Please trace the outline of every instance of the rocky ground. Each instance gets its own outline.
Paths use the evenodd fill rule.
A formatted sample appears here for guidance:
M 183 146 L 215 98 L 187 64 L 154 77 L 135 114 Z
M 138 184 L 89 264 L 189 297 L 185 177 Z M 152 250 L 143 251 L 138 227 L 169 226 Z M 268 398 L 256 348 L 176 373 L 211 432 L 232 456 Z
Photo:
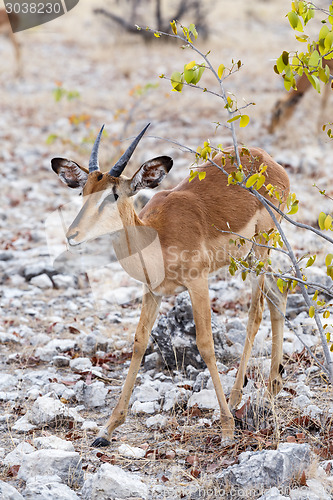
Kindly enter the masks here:
M 46 239 L 53 211 L 77 198 L 77 194 L 65 188 L 50 169 L 50 158 L 64 155 L 86 165 L 92 139 L 103 122 L 109 135 L 102 140 L 101 163 L 106 171 L 123 148 L 119 140 L 132 135 L 151 120 L 151 135 L 171 139 L 195 148 L 209 137 L 216 143 L 231 144 L 226 131 L 220 127 L 215 134 L 216 122 L 225 119 L 214 98 L 189 88 L 181 96 L 170 91 L 169 83 L 156 77 L 162 73 L 167 75 L 195 57 L 159 40 L 147 45 L 134 35 L 130 37 L 91 13 L 91 2 L 81 0 L 80 5 L 65 17 L 44 26 L 18 35 L 22 45 L 23 78 L 14 80 L 11 47 L 6 39 L 0 39 L 0 166 L 2 175 L 0 217 L 0 406 L 0 496 L 4 499 L 98 499 L 121 498 L 176 499 L 180 498 L 331 499 L 333 494 L 333 394 L 325 376 L 304 348 L 304 343 L 323 361 L 319 338 L 298 291 L 288 298 L 287 316 L 294 330 L 286 326 L 284 340 L 284 389 L 270 404 L 262 397 L 269 370 L 270 326 L 268 310 L 257 335 L 242 403 L 236 413 L 237 433 L 235 443 L 225 447 L 221 441 L 217 405 L 210 377 L 194 349 L 194 326 L 187 294 L 165 298 L 131 401 L 128 419 L 115 433 L 110 447 L 102 450 L 90 448 L 98 426 L 102 426 L 116 403 L 129 364 L 133 336 L 140 312 L 140 289 L 122 270 L 113 268 L 112 294 L 97 294 L 103 270 L 93 274 L 64 272 L 49 258 L 62 250 Z M 251 124 L 239 133 L 239 141 L 264 148 L 286 167 L 301 205 L 297 220 L 315 225 L 319 211 L 331 211 L 331 201 L 321 197 L 314 183 L 332 196 L 331 142 L 323 132 L 316 134 L 319 102 L 316 94 L 310 91 L 288 124 L 271 137 L 266 131 L 270 111 L 284 88 L 272 69 L 272 59 L 296 46 L 284 15 L 289 9 L 289 2 L 258 2 L 253 7 L 243 0 L 207 4 L 211 38 L 199 43 L 203 53 L 211 49 L 213 64 L 241 59 L 245 67 L 228 82 L 228 90 L 257 105 L 250 110 Z M 234 381 L 245 332 L 250 293 L 249 283 L 223 273 L 211 279 L 211 303 L 218 366 L 225 392 L 229 393 Z M 174 169 L 163 184 L 170 187 L 186 174 L 192 158 L 175 145 L 149 136 L 139 146 L 130 168 L 134 171 L 145 159 L 166 153 L 174 158 Z M 330 286 L 322 260 L 329 249 L 312 234 L 284 226 L 297 255 L 318 253 L 316 263 L 309 271 L 309 278 Z M 205 85 L 215 85 L 208 76 Z M 329 101 L 326 112 L 333 108 Z

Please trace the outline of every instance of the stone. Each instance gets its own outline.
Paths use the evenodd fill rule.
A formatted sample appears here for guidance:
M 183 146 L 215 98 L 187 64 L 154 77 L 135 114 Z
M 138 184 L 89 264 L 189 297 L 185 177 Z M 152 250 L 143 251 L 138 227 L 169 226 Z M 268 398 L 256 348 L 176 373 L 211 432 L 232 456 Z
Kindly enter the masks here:
M 24 498 L 14 487 L 7 483 L 1 480 L 0 481 L 0 496 L 1 500 L 24 500 Z
M 70 489 L 67 485 L 62 483 L 59 476 L 54 475 L 52 476 L 35 476 L 28 479 L 26 483 L 26 487 L 23 492 L 25 500 L 79 500 L 79 498 L 74 491 Z
M 30 283 L 31 284 L 37 287 L 42 289 L 46 289 L 53 288 L 53 284 L 51 279 L 50 278 L 47 274 L 41 274 L 41 275 L 31 278 Z
M 9 466 L 17 465 L 21 465 L 22 462 L 24 457 L 25 456 L 35 451 L 35 448 L 28 443 L 26 442 L 22 442 L 17 445 L 17 447 L 5 456 L 3 463 Z
M 288 485 L 293 478 L 301 473 L 309 467 L 311 460 L 310 448 L 309 444 L 281 443 L 277 450 L 267 450 L 255 452 L 245 452 L 240 454 L 238 464 L 230 466 L 215 476 L 219 482 L 221 487 L 227 483 L 236 487 L 243 488 L 258 488 L 260 484 L 264 488 L 270 488 L 278 484 L 282 486 Z
M 145 402 L 135 401 L 132 406 L 131 409 L 132 413 L 137 414 L 143 413 L 144 414 L 152 414 L 159 410 L 160 406 L 156 401 L 149 402 Z
M 90 431 L 94 431 L 98 429 L 98 426 L 96 422 L 95 421 L 87 420 L 85 421 L 84 421 L 81 427 L 82 430 Z
M 303 409 L 307 407 L 311 404 L 311 400 L 305 395 L 300 395 L 296 397 L 295 397 L 292 401 L 293 406 L 297 408 Z
M 37 348 L 35 352 L 35 356 L 40 358 L 43 361 L 51 361 L 53 357 L 59 354 L 59 353 L 71 350 L 75 350 L 77 347 L 77 341 L 70 339 L 53 339 L 45 345 L 47 346 Z
M 281 495 L 277 487 L 274 487 L 269 490 L 263 495 L 258 498 L 258 500 L 290 500 L 290 497 L 288 497 Z
M 82 466 L 80 454 L 76 452 L 60 450 L 58 449 L 42 449 L 24 456 L 18 474 L 18 478 L 26 481 L 30 478 L 37 476 L 53 475 L 55 474 L 59 476 L 64 483 L 69 484 L 80 483 L 82 480 Z
M 9 390 L 16 387 L 17 383 L 17 377 L 14 376 L 10 374 L 4 373 L 0 373 L 0 390 L 5 391 L 5 390 Z
M 94 382 L 88 385 L 83 381 L 78 381 L 73 388 L 77 401 L 84 404 L 87 408 L 95 408 L 105 406 L 105 400 L 108 390 L 103 382 L 99 381 Z
M 64 440 L 54 435 L 50 435 L 50 436 L 43 437 L 39 437 L 35 438 L 33 442 L 35 447 L 38 449 L 56 449 L 66 451 L 75 451 L 74 447 L 71 441 Z
M 73 371 L 77 371 L 81 372 L 90 371 L 92 367 L 92 364 L 89 358 L 82 357 L 78 357 L 70 360 L 70 367 Z
M 147 485 L 143 483 L 140 476 L 126 471 L 117 466 L 105 463 L 100 468 L 96 474 L 90 474 L 83 485 L 82 492 L 82 500 L 107 500 L 122 499 L 136 497 L 145 500 L 148 498 L 148 489 Z
M 216 395 L 215 390 L 211 389 L 204 389 L 199 392 L 193 393 L 188 402 L 188 407 L 192 408 L 195 404 L 201 409 L 218 409 L 219 407 L 218 401 Z
M 83 418 L 78 414 L 76 410 L 65 405 L 58 400 L 46 395 L 41 397 L 37 398 L 30 410 L 29 409 L 25 416 L 27 421 L 31 424 L 37 426 L 53 426 L 65 421 L 73 421 L 82 422 Z
M 77 285 L 77 279 L 75 276 L 60 274 L 58 274 L 52 277 L 55 287 L 58 289 L 62 289 L 75 288 Z
M 152 352 L 158 353 L 160 357 L 159 365 L 165 365 L 170 369 L 179 369 L 191 365 L 198 370 L 207 368 L 197 348 L 195 340 L 196 331 L 193 316 L 191 301 L 187 291 L 177 295 L 175 306 L 165 315 L 159 319 L 156 327 L 152 330 L 151 339 L 151 343 L 147 353 L 148 355 Z M 222 360 L 229 355 L 225 348 L 227 341 L 225 334 L 225 327 L 220 321 L 219 317 L 213 313 L 212 316 L 212 326 L 216 357 L 218 360 Z
M 133 392 L 132 398 L 133 402 L 139 400 L 137 401 L 143 402 L 154 401 L 158 401 L 161 397 L 157 390 L 153 388 L 150 384 L 143 384 L 143 385 L 136 387 Z
M 70 362 L 70 358 L 61 355 L 57 355 L 52 358 L 53 365 L 59 368 L 65 367 L 69 366 Z
M 162 429 L 166 427 L 168 421 L 168 417 L 165 416 L 160 414 L 158 414 L 148 418 L 146 421 L 146 425 L 148 428 L 157 429 Z
M 128 458 L 143 458 L 147 452 L 141 448 L 132 446 L 124 443 L 125 444 L 120 445 L 118 449 L 118 453 L 122 456 Z

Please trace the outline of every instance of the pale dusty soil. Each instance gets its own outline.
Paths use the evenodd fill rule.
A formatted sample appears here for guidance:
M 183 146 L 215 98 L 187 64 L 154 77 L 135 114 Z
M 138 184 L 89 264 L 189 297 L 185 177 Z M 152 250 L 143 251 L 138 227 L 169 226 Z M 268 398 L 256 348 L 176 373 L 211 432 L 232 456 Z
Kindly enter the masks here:
M 104 122 L 108 137 L 104 137 L 100 155 L 102 168 L 106 171 L 120 152 L 119 139 L 131 136 L 148 122 L 152 122 L 150 135 L 173 140 L 196 149 L 208 137 L 217 144 L 231 145 L 231 138 L 222 126 L 216 130 L 216 122 L 222 122 L 227 117 L 219 99 L 195 89 L 186 89 L 181 95 L 170 91 L 170 83 L 157 77 L 161 74 L 169 75 L 197 57 L 173 44 L 157 40 L 145 45 L 138 36 L 128 36 L 109 23 L 91 13 L 93 1 L 81 0 L 79 6 L 66 16 L 41 27 L 17 34 L 22 46 L 23 78 L 13 79 L 14 67 L 12 48 L 6 39 L 0 38 L 0 167 L 2 175 L 0 217 L 0 249 L 19 251 L 22 261 L 14 262 L 18 274 L 21 268 L 47 258 L 44 222 L 47 216 L 77 195 L 59 182 L 50 169 L 50 159 L 55 156 L 64 156 L 86 165 L 93 136 Z M 272 69 L 273 61 L 283 49 L 292 50 L 297 45 L 284 14 L 290 9 L 287 0 L 249 2 L 242 0 L 212 2 L 207 0 L 210 39 L 197 42 L 203 53 L 211 51 L 211 60 L 215 65 L 241 59 L 243 66 L 240 72 L 226 81 L 226 90 L 237 95 L 238 101 L 255 102 L 257 106 L 249 107 L 250 125 L 238 134 L 239 141 L 249 146 L 260 146 L 288 166 L 292 187 L 302 202 L 297 220 L 315 224 L 320 209 L 330 211 L 330 206 L 313 186 L 314 181 L 332 197 L 332 143 L 323 132 L 316 133 L 320 98 L 314 91 L 310 91 L 290 121 L 273 136 L 268 136 L 267 127 L 272 106 L 284 91 L 282 82 Z M 49 289 L 43 292 L 27 283 L 1 280 L 0 289 L 20 288 L 26 292 L 12 303 L 6 299 L 0 320 L 0 329 L 4 331 L 29 327 L 36 332 L 56 337 L 52 329 L 53 322 L 62 322 L 67 328 L 71 323 L 88 332 L 84 319 L 93 317 L 94 327 L 106 335 L 127 341 L 125 350 L 130 351 L 140 304 L 120 310 L 123 317 L 132 313 L 124 323 L 109 326 L 106 313 L 95 311 L 85 277 L 81 276 L 81 286 L 73 298 L 64 298 L 64 290 Z M 149 135 L 139 146 L 131 165 L 132 171 L 149 158 L 159 155 L 171 155 L 174 159 L 173 171 L 163 186 L 170 186 L 186 174 L 192 158 L 178 147 Z M 170 445 L 168 432 L 154 434 L 147 431 L 140 417 L 131 416 L 119 431 L 116 438 L 136 445 L 148 442 L 150 448 L 167 449 Z M 135 464 L 118 457 L 116 462 L 131 470 L 140 470 L 154 481 L 174 466 L 174 480 L 187 482 L 191 479 L 184 463 L 173 464 L 149 460 Z M 34 370 L 27 360 L 34 355 L 35 345 L 22 343 L 18 347 L 10 344 L 1 346 L 0 362 L 3 370 Z M 318 252 L 318 267 L 327 248 L 312 236 L 286 228 L 297 254 Z M 88 446 L 93 435 L 80 432 L 75 442 L 89 471 L 95 471 L 99 460 Z M 307 382 L 315 392 L 317 405 L 324 401 L 328 409 L 332 400 L 331 388 L 323 380 L 314 377 Z M 52 92 L 60 82 L 65 89 L 80 91 L 81 99 L 55 101 Z M 186 438 L 176 446 L 192 449 L 201 447 L 207 432 L 190 427 L 196 442 L 188 446 Z M 14 439 L 23 437 L 6 431 L 1 436 L 0 445 L 10 450 Z M 249 292 L 243 292 L 237 314 L 243 319 L 246 315 Z M 160 85 L 139 98 L 135 94 L 135 89 L 148 83 Z M 109 412 L 105 407 L 100 413 L 88 412 L 83 415 L 102 423 Z M 119 389 L 118 382 L 110 388 L 110 408 L 114 406 Z M 277 414 L 289 415 L 288 401 L 279 401 Z M 7 365 L 8 355 L 18 351 L 21 363 Z M 322 122 L 330 120 L 333 104 L 330 98 Z M 31 402 L 22 400 L 15 413 L 25 413 Z M 204 85 L 217 92 L 215 81 L 207 74 Z M 291 383 L 300 370 L 293 364 L 288 375 Z M 111 371 L 111 378 L 122 378 L 123 368 Z M 13 404 L 2 404 L 4 413 L 11 413 Z M 211 479 L 205 474 L 198 483 L 209 485 Z M 236 311 L 231 307 L 224 314 L 231 319 Z M 178 415 L 184 433 L 188 421 Z M 162 310 L 167 310 L 173 302 L 172 298 L 163 304 Z M 80 118 L 77 126 L 68 119 L 74 115 Z M 208 462 L 213 462 L 218 451 L 214 450 Z M 59 435 L 64 436 L 68 430 L 58 429 Z M 315 448 L 320 440 L 309 439 Z M 66 330 L 66 339 L 76 336 Z M 52 133 L 56 136 L 53 142 L 47 141 Z M 67 374 L 59 371 L 59 379 Z

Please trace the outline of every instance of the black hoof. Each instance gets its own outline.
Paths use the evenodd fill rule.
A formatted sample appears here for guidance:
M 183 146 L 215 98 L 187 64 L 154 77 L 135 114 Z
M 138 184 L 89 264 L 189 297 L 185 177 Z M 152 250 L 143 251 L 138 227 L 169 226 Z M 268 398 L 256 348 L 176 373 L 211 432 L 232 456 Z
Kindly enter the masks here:
M 110 445 L 110 441 L 102 437 L 99 437 L 95 439 L 91 446 L 94 447 L 105 447 Z

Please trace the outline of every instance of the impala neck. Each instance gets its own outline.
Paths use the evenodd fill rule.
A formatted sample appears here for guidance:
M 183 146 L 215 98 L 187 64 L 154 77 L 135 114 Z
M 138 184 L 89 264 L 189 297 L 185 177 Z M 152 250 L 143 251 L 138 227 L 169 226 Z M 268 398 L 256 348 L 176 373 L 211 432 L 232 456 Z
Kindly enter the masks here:
M 118 200 L 117 205 L 118 211 L 123 224 L 124 228 L 130 227 L 143 226 L 144 224 L 139 217 L 136 212 L 134 208 L 133 202 L 131 198 L 127 198 L 120 200 Z

